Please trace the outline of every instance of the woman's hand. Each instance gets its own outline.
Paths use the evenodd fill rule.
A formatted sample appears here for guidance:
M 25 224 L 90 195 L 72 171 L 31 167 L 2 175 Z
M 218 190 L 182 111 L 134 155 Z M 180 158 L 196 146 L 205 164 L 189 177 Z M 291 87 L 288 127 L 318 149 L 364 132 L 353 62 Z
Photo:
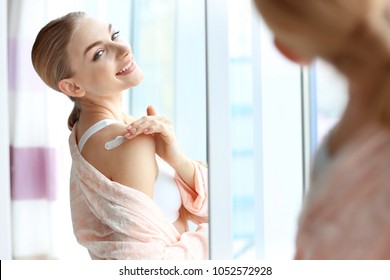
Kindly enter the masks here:
M 156 154 L 159 156 L 176 170 L 177 174 L 182 178 L 187 185 L 193 188 L 194 186 L 194 180 L 195 170 L 192 161 L 185 156 L 181 151 L 177 143 L 172 121 L 165 117 L 157 114 L 155 109 L 151 106 L 148 106 L 147 111 L 147 115 L 131 123 L 127 128 L 128 132 L 125 136 L 128 139 L 134 138 L 138 135 L 143 134 L 151 135 L 154 137 L 156 146 Z
M 166 117 L 161 115 L 157 115 L 157 113 L 153 106 L 148 106 L 147 111 L 147 115 L 131 123 L 127 128 L 128 132 L 125 136 L 127 139 L 131 139 L 141 134 L 151 135 L 155 138 L 156 148 L 156 152 L 159 156 L 173 167 L 175 168 L 181 165 L 186 158 L 185 157 L 180 150 L 177 143 L 172 121 Z

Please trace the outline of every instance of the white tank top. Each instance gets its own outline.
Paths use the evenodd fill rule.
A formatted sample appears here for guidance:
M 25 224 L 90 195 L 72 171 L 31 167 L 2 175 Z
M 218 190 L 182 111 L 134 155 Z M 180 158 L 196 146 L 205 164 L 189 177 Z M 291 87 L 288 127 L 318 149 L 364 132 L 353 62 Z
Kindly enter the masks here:
M 162 159 L 156 155 L 156 159 L 158 166 L 158 174 L 155 182 L 153 199 L 156 203 L 166 215 L 169 221 L 173 223 L 179 218 L 179 210 L 182 204 L 180 193 L 178 189 L 177 185 L 174 179 L 175 172 L 173 168 Z M 82 136 L 79 141 L 78 145 L 80 153 L 88 139 L 94 134 L 104 128 L 114 123 L 118 123 L 118 121 L 110 119 L 105 119 L 96 123 L 89 128 Z

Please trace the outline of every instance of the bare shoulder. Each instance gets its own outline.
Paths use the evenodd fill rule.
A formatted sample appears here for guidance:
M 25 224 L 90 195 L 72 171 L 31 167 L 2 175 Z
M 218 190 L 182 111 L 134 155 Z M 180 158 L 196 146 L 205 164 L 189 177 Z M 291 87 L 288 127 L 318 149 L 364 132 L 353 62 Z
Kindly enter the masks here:
M 92 136 L 85 146 L 83 153 L 84 157 L 102 173 L 111 180 L 143 192 L 149 196 L 153 196 L 153 188 L 157 172 L 157 168 L 155 154 L 155 146 L 154 137 L 147 135 L 140 135 L 130 140 L 128 140 L 119 146 L 111 150 L 106 150 L 104 147 L 105 143 L 113 139 L 119 135 L 124 135 L 126 132 L 126 126 L 122 124 L 114 124 L 105 128 Z

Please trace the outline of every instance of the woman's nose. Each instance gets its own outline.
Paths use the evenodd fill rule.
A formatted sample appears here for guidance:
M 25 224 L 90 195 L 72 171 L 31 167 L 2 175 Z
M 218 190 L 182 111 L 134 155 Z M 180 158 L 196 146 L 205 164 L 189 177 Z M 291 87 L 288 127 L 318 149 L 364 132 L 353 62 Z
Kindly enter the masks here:
M 116 55 L 117 59 L 121 60 L 122 59 L 127 56 L 131 56 L 131 47 L 129 45 L 123 44 L 117 44 L 116 49 Z

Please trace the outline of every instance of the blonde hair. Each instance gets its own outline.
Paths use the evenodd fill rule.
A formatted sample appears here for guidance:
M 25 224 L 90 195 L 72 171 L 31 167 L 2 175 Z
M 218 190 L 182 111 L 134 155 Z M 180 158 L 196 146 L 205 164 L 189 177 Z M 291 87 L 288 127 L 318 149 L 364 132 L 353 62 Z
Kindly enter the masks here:
M 264 19 L 274 32 L 276 37 L 280 36 L 299 55 L 322 58 L 329 62 L 349 78 L 353 76 L 356 70 L 367 69 L 366 75 L 386 74 L 390 68 L 390 2 L 386 0 L 254 0 Z M 390 113 L 386 106 L 390 103 L 390 96 L 383 89 L 373 95 L 373 110 L 375 115 L 390 125 Z M 390 83 L 384 79 L 383 83 Z M 373 68 L 375 71 L 370 72 Z
M 74 73 L 71 68 L 67 51 L 67 47 L 76 27 L 87 15 L 83 12 L 73 12 L 50 22 L 41 29 L 37 36 L 32 49 L 31 57 L 34 68 L 40 77 L 48 86 L 57 91 L 60 91 L 58 84 L 60 80 L 72 77 Z M 70 131 L 79 118 L 81 109 L 77 99 L 70 97 L 70 98 L 74 103 L 74 107 L 68 119 L 68 126 Z

